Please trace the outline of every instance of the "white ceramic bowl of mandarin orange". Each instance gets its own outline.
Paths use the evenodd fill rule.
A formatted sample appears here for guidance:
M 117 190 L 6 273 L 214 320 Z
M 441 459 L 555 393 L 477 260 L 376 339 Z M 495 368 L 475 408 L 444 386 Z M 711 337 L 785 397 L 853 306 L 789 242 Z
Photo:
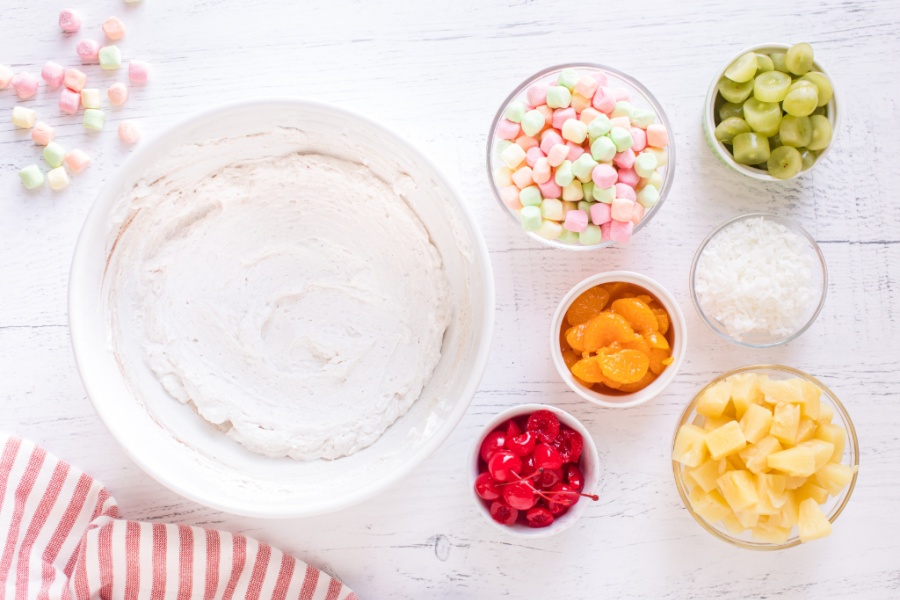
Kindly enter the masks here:
M 672 295 L 660 284 L 654 280 L 638 273 L 625 271 L 615 271 L 595 275 L 587 278 L 571 289 L 561 301 L 553 317 L 550 332 L 550 354 L 558 373 L 570 388 L 583 398 L 601 407 L 624 408 L 640 405 L 659 395 L 674 379 L 683 361 L 687 345 L 687 328 L 683 313 Z M 566 333 L 572 325 L 568 320 L 575 315 L 569 312 L 570 308 L 587 290 L 608 284 L 625 284 L 624 296 L 650 296 L 649 308 L 663 310 L 667 317 L 656 320 L 657 329 L 654 333 L 639 326 L 635 332 L 645 339 L 653 333 L 657 334 L 654 346 L 667 346 L 668 357 L 664 366 L 658 374 L 647 368 L 641 368 L 647 379 L 642 383 L 626 384 L 623 390 L 615 390 L 601 383 L 587 384 L 574 376 L 569 363 L 580 357 L 574 356 L 566 340 Z M 601 311 L 608 312 L 618 297 L 614 292 L 602 306 Z M 584 314 L 574 320 L 586 322 L 593 317 L 588 309 Z M 633 391 L 626 391 L 630 384 Z

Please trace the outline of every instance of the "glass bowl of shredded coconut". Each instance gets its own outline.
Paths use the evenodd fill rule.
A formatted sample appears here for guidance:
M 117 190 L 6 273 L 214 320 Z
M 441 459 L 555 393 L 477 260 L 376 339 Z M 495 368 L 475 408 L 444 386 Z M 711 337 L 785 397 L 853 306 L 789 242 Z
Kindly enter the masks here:
M 795 339 L 810 327 L 822 309 L 827 289 L 827 269 L 823 254 L 815 240 L 801 227 L 789 220 L 772 214 L 752 213 L 733 218 L 713 230 L 704 240 L 695 254 L 691 270 L 691 290 L 693 303 L 702 320 L 720 336 L 742 346 L 760 348 L 780 345 Z

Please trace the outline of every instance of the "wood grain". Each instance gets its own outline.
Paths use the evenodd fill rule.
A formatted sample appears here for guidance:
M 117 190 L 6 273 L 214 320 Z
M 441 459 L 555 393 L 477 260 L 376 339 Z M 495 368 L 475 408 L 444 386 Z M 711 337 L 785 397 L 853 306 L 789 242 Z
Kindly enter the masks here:
M 79 118 L 59 115 L 55 94 L 45 91 L 25 103 L 56 128 L 60 144 L 87 149 L 96 162 L 63 193 L 23 191 L 15 172 L 40 157 L 37 148 L 4 117 L 0 133 L 0 427 L 35 440 L 109 484 L 127 517 L 215 526 L 256 536 L 334 572 L 366 598 L 595 597 L 629 599 L 721 598 L 895 599 L 900 596 L 900 334 L 900 209 L 896 153 L 900 4 L 892 0 L 824 0 L 732 2 L 720 0 L 621 2 L 581 6 L 530 0 L 433 2 L 338 0 L 318 3 L 289 0 L 149 0 L 133 5 L 114 0 L 82 0 L 86 36 L 99 37 L 99 21 L 113 13 L 123 18 L 129 30 L 120 45 L 126 58 L 146 59 L 153 67 L 151 84 L 134 90 L 126 106 L 108 112 L 108 129 L 98 136 L 83 132 Z M 151 480 L 128 459 L 95 416 L 74 367 L 66 323 L 67 272 L 79 228 L 100 186 L 129 154 L 113 133 L 120 119 L 136 119 L 149 136 L 207 106 L 238 98 L 285 95 L 327 100 L 366 113 L 398 131 L 442 164 L 480 220 L 497 278 L 497 327 L 490 363 L 473 405 L 449 440 L 404 481 L 363 506 L 315 519 L 276 522 L 235 517 L 188 502 Z M 526 239 L 492 199 L 484 169 L 485 135 L 496 107 L 514 85 L 543 66 L 579 59 L 609 64 L 640 78 L 660 100 L 674 126 L 677 160 L 675 184 L 659 215 L 630 246 L 585 254 L 547 250 Z M 862 452 L 860 478 L 853 498 L 829 539 L 781 553 L 753 553 L 728 547 L 701 530 L 679 503 L 667 459 L 672 430 L 682 407 L 707 380 L 729 368 L 757 362 L 782 362 L 818 375 L 846 402 L 858 430 Z M 703 96 L 718 65 L 743 46 L 764 41 L 794 42 L 808 40 L 835 80 L 843 117 L 833 151 L 813 173 L 784 184 L 758 184 L 724 168 L 706 147 L 699 124 Z M 548 360 L 545 342 L 550 315 L 562 294 L 588 274 L 624 267 L 659 279 L 676 295 L 688 319 L 691 346 L 681 374 L 663 396 L 640 408 L 618 411 L 589 406 L 564 387 Z M 737 213 L 766 210 L 797 219 L 820 241 L 828 262 L 830 278 L 826 307 L 813 328 L 787 347 L 755 352 L 728 345 L 702 326 L 689 302 L 687 276 L 694 249 L 712 227 Z M 464 458 L 484 422 L 504 407 L 531 401 L 553 402 L 582 419 L 595 437 L 602 459 L 601 499 L 575 527 L 554 539 L 521 542 L 479 521 L 466 484 Z M 10 2 L 0 14 L 0 63 L 37 73 L 45 60 L 75 65 L 74 44 L 82 35 L 66 36 L 56 30 L 56 2 Z M 87 67 L 90 83 L 103 88 L 125 75 Z M 10 90 L 0 92 L 0 112 L 8 115 L 16 100 Z

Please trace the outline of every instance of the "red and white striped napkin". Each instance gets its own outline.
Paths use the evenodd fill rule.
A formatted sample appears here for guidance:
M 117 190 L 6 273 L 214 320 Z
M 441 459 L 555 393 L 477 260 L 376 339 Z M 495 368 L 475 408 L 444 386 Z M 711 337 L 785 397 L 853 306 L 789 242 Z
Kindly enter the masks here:
M 0 600 L 101 599 L 244 599 L 358 600 L 358 596 L 337 580 L 305 563 L 253 539 L 225 532 L 181 525 L 137 522 L 119 519 L 117 503 L 100 483 L 30 442 L 0 433 Z

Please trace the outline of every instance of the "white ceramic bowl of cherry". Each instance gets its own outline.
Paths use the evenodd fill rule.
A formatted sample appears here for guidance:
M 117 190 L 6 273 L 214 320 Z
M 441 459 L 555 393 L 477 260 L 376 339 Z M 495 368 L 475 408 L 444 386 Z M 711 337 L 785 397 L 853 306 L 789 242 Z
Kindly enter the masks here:
M 517 522 L 511 525 L 502 524 L 493 519 L 490 512 L 490 503 L 478 496 L 475 490 L 475 480 L 482 471 L 479 469 L 480 449 L 485 438 L 499 426 L 513 418 L 527 416 L 539 410 L 546 410 L 555 414 L 562 425 L 566 425 L 581 435 L 583 442 L 583 448 L 578 464 L 584 478 L 583 494 L 595 494 L 599 481 L 599 455 L 591 434 L 580 421 L 562 409 L 545 404 L 525 404 L 508 409 L 498 414 L 485 425 L 471 450 L 469 460 L 469 489 L 478 511 L 489 524 L 505 532 L 519 537 L 536 538 L 548 537 L 559 533 L 571 527 L 580 517 L 592 500 L 581 498 L 563 514 L 556 518 L 553 523 L 545 527 L 534 528 Z

